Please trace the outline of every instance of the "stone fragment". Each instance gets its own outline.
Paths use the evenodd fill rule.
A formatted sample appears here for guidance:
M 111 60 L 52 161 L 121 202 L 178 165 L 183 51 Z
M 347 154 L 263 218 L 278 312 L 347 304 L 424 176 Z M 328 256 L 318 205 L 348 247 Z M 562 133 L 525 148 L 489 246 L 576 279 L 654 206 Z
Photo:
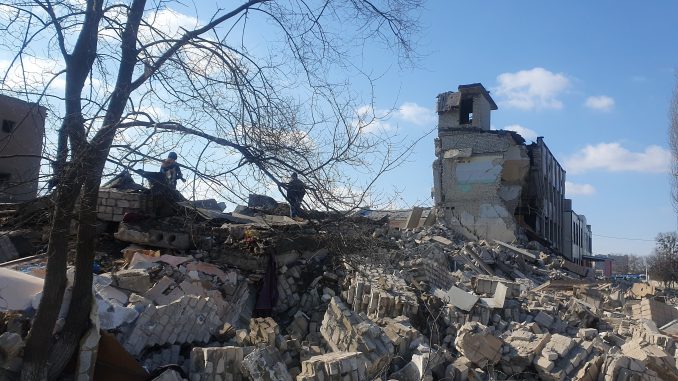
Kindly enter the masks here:
M 301 369 L 301 373 L 296 377 L 296 381 L 302 381 L 331 380 L 335 379 L 339 380 L 362 381 L 369 380 L 367 373 L 368 361 L 361 352 L 333 352 L 331 353 L 314 356 L 302 362 Z
M 131 269 L 127 270 L 122 270 L 113 274 L 113 279 L 116 286 L 120 288 L 138 293 L 143 294 L 151 288 L 150 275 L 145 270 L 137 269 Z
M 252 381 L 293 381 L 282 358 L 279 351 L 274 347 L 269 346 L 255 349 L 243 359 L 242 364 L 243 373 Z
M 456 348 L 472 363 L 481 368 L 483 368 L 488 365 L 493 365 L 500 361 L 503 341 L 492 335 L 488 327 L 476 322 L 470 322 L 463 325 L 459 330 L 454 343 Z
M 550 315 L 544 312 L 545 311 L 541 311 L 534 317 L 534 321 L 539 324 L 543 327 L 547 329 L 551 327 L 552 326 L 554 322 L 554 318 Z

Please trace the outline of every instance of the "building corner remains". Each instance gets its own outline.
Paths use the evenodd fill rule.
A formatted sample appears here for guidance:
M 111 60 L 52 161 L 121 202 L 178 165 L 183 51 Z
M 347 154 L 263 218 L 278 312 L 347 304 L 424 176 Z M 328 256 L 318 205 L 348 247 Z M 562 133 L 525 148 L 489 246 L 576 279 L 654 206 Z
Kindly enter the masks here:
M 517 132 L 502 130 L 490 130 L 491 112 L 499 108 L 481 83 L 460 85 L 457 92 L 446 92 L 438 95 L 436 109 L 438 116 L 438 136 L 435 140 L 435 160 L 433 164 L 433 203 L 447 224 L 469 239 L 492 239 L 508 242 L 521 238 L 539 241 L 573 260 L 576 253 L 583 253 L 582 246 L 590 253 L 590 225 L 588 225 L 588 243 L 584 245 L 583 239 L 573 239 L 572 233 L 582 225 L 587 226 L 584 217 L 572 212 L 571 201 L 565 208 L 565 171 L 552 154 L 541 137 L 529 145 Z M 564 246 L 578 244 L 577 248 Z
M 46 108 L 35 103 L 31 103 L 4 95 L 0 95 L 0 158 L 0 202 L 18 202 L 30 200 L 37 196 L 45 120 L 47 112 Z

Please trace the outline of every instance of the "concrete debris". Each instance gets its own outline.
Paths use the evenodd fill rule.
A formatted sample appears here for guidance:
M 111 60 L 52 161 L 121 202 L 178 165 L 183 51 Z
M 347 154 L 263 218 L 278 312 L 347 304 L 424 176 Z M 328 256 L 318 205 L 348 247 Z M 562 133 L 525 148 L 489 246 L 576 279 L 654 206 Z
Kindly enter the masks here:
M 323 355 L 314 356 L 309 359 L 302 362 L 302 372 L 296 377 L 296 381 L 336 380 L 357 381 L 365 381 L 369 380 L 367 375 L 368 361 L 361 352 L 334 352 Z
M 415 316 L 418 312 L 419 307 L 416 295 L 401 277 L 387 274 L 380 274 L 376 271 L 368 271 L 365 276 L 358 274 L 349 279 L 347 292 L 342 295 L 350 306 L 351 305 L 354 312 L 367 314 L 369 317 L 378 318 L 404 316 Z
M 207 343 L 210 337 L 217 332 L 224 325 L 218 314 L 219 309 L 215 300 L 208 297 L 202 297 L 191 295 L 187 295 L 167 305 L 157 307 L 150 304 L 134 323 L 134 327 L 129 332 L 123 341 L 123 345 L 131 355 L 139 355 L 144 348 L 149 346 L 179 343 Z
M 250 381 L 293 381 L 280 354 L 276 348 L 272 347 L 264 347 L 262 348 L 257 348 L 245 357 L 242 362 L 242 369 Z
M 185 380 L 178 371 L 172 369 L 168 369 L 162 373 L 158 376 L 152 379 L 151 381 L 183 381 Z
M 124 358 L 125 369 L 134 369 L 136 379 L 205 381 L 428 380 L 678 380 L 678 294 L 658 284 L 594 279 L 592 270 L 559 257 L 541 242 L 527 242 L 514 234 L 512 215 L 503 215 L 502 209 L 512 210 L 521 196 L 509 186 L 524 177 L 524 152 L 511 142 L 513 135 L 491 136 L 498 142 L 507 142 L 502 173 L 494 162 L 450 146 L 439 153 L 440 159 L 454 159 L 458 175 L 472 167 L 489 169 L 498 199 L 491 206 L 471 205 L 457 214 L 441 210 L 441 220 L 460 220 L 453 227 L 421 221 L 434 221 L 436 212 L 415 209 L 399 223 L 348 216 L 338 222 L 319 213 L 317 219 L 297 221 L 275 214 L 284 209 L 267 199 L 253 198 L 251 205 L 232 212 L 181 209 L 184 216 L 155 218 L 143 191 L 103 189 L 99 205 L 100 218 L 111 226 L 96 257 L 91 325 L 82 338 L 67 379 L 104 379 L 113 372 L 106 365 Z M 24 343 L 44 281 L 33 274 L 45 274 L 43 264 L 0 266 L 0 374 L 21 370 Z M 511 243 L 491 240 L 471 240 L 473 229 L 460 236 L 459 228 L 480 226 L 511 237 Z
M 495 364 L 500 361 L 502 350 L 503 341 L 494 336 L 489 328 L 477 322 L 463 324 L 457 333 L 457 337 L 454 344 L 463 355 L 472 363 L 481 368 Z
M 453 286 L 447 291 L 437 290 L 433 294 L 443 301 L 465 311 L 470 311 L 479 299 L 479 297 L 475 295 L 466 292 L 457 287 Z
M 151 286 L 150 279 L 150 275 L 145 271 L 137 269 L 132 269 L 128 270 L 123 270 L 113 274 L 114 283 L 119 288 L 141 294 L 149 290 Z
M 365 354 L 368 361 L 368 373 L 371 377 L 375 375 L 382 369 L 387 366 L 394 351 L 393 343 L 383 334 L 382 329 L 372 322 L 356 314 L 344 303 L 337 297 L 333 297 L 328 307 L 320 330 L 321 334 L 333 351 L 359 351 Z
M 653 321 L 658 326 L 663 326 L 675 319 L 678 319 L 678 309 L 675 308 L 657 300 L 645 298 L 638 304 L 633 305 L 632 309 L 634 317 Z
M 203 348 L 197 347 L 192 349 L 190 356 L 190 381 L 208 381 L 225 380 L 242 381 L 246 379 L 241 370 L 244 358 L 252 352 L 253 348 L 249 347 L 242 347 L 229 346 L 225 347 L 211 347 Z
M 646 283 L 634 283 L 630 291 L 635 297 L 641 298 L 654 295 L 656 291 L 654 286 L 650 284 Z

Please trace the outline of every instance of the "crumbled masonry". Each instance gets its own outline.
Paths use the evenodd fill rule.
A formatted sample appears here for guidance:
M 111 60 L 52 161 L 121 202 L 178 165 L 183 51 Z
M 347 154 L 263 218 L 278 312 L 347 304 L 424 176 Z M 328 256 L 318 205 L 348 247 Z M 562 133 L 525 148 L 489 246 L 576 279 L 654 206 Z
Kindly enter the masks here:
M 190 221 L 172 225 L 178 216 L 121 224 L 107 217 L 108 231 L 102 236 L 96 259 L 103 266 L 94 278 L 91 326 L 84 335 L 68 378 L 85 379 L 131 367 L 145 376 L 138 378 L 160 381 L 302 381 L 541 380 L 629 381 L 634 380 L 678 380 L 678 292 L 654 283 L 611 282 L 595 276 L 594 270 L 570 263 L 536 242 L 473 241 L 463 238 L 445 225 L 429 223 L 421 228 L 410 219 L 411 228 L 397 228 L 382 220 L 322 215 L 300 222 L 243 208 L 237 213 L 196 211 Z M 44 258 L 0 265 L 0 285 L 15 284 L 11 298 L 4 298 L 7 288 L 0 286 L 0 378 L 17 375 L 21 368 L 24 344 L 42 284 Z M 107 199 L 132 201 L 132 197 L 108 191 Z M 118 201 L 100 201 L 104 207 L 122 206 Z

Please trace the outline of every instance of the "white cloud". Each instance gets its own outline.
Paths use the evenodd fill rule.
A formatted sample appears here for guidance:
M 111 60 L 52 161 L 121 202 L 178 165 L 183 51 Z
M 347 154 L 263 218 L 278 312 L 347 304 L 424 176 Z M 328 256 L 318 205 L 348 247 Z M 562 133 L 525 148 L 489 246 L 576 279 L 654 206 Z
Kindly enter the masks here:
M 25 56 L 23 59 L 23 68 L 21 62 L 17 61 L 10 67 L 12 63 L 10 60 L 0 60 L 0 86 L 2 89 L 15 90 L 21 90 L 25 87 L 32 91 L 42 91 L 49 81 L 64 67 L 62 62 L 56 60 L 34 57 Z M 51 82 L 50 87 L 53 90 L 61 90 L 65 89 L 65 75 L 63 74 Z M 7 75 L 4 81 L 1 80 L 3 75 Z
M 171 37 L 175 38 L 184 34 L 184 30 L 190 30 L 195 29 L 201 25 L 197 18 L 183 14 L 175 10 L 168 8 L 164 8 L 147 17 L 147 20 L 155 31 L 151 31 L 148 26 L 144 26 L 140 27 L 140 36 L 144 36 L 148 37 L 149 32 L 153 34 L 159 32 L 165 37 Z
M 356 110 L 357 118 L 355 122 L 356 126 L 363 132 L 373 133 L 380 132 L 385 132 L 393 129 L 394 127 L 385 120 L 390 116 L 388 110 L 375 109 L 369 105 L 365 105 L 360 107 Z
M 566 181 L 565 184 L 566 193 L 567 197 L 576 196 L 578 195 L 583 196 L 592 195 L 596 193 L 596 189 L 590 184 L 579 184 L 568 181 Z
M 670 169 L 671 155 L 669 150 L 656 145 L 647 146 L 643 152 L 632 152 L 625 148 L 619 143 L 614 142 L 612 143 L 600 143 L 596 145 L 589 145 L 580 150 L 570 157 L 566 162 L 566 167 L 569 172 L 576 173 L 581 173 L 594 170 L 604 170 L 612 172 L 621 172 L 625 171 L 634 172 L 644 172 L 659 173 L 666 172 Z
M 413 102 L 404 102 L 400 107 L 393 110 L 381 109 L 375 108 L 370 105 L 366 105 L 359 107 L 356 111 L 357 119 L 355 123 L 365 132 L 384 132 L 396 129 L 396 125 L 433 126 L 436 122 L 436 115 L 433 110 L 419 105 Z
M 397 115 L 400 119 L 421 126 L 434 124 L 436 120 L 436 116 L 435 112 L 431 109 L 421 106 L 413 102 L 404 102 L 398 110 Z
M 513 73 L 505 73 L 501 74 L 497 77 L 498 85 L 494 90 L 495 94 L 501 98 L 500 102 L 503 106 L 528 110 L 535 109 L 562 109 L 563 103 L 557 98 L 570 86 L 570 80 L 562 73 L 554 73 L 541 67 L 537 67 L 529 70 L 524 70 Z
M 615 103 L 614 99 L 608 96 L 602 95 L 600 96 L 591 96 L 586 99 L 585 106 L 592 109 L 603 111 L 610 111 L 614 107 Z
M 537 139 L 538 135 L 535 131 L 517 124 L 511 124 L 513 125 L 508 125 L 503 128 L 504 130 L 508 130 L 516 132 L 521 135 L 521 136 L 527 140 L 535 141 Z

